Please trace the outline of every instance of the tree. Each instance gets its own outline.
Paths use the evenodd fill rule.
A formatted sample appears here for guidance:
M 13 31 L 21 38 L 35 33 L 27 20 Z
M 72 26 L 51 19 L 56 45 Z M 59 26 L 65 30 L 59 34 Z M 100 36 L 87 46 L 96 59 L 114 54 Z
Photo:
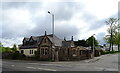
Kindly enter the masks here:
M 11 48 L 7 47 L 3 47 L 2 43 L 0 41 L 0 53 L 4 52 L 8 52 L 11 51 Z
M 92 50 L 93 48 L 93 39 L 94 41 L 94 46 L 98 46 L 99 43 L 98 42 L 95 38 L 96 37 L 93 36 L 89 37 L 86 41 L 88 46 L 91 46 Z
M 0 54 L 2 51 L 2 43 L 0 41 Z
M 115 26 L 117 27 L 114 35 L 113 34 L 114 38 L 114 43 L 112 44 L 117 45 L 118 45 L 118 50 L 120 50 L 120 25 Z
M 118 24 L 118 50 L 120 50 L 120 24 Z
M 112 52 L 113 50 L 113 46 L 115 43 L 116 42 L 115 39 L 120 38 L 118 37 L 115 38 L 116 33 L 116 29 L 118 29 L 118 25 L 116 25 L 118 21 L 118 19 L 116 18 L 108 18 L 110 19 L 104 22 L 109 26 L 108 30 L 109 36 L 107 35 L 105 38 L 106 42 L 109 43 L 110 43 L 109 50 L 110 51 L 112 47 Z M 119 40 L 120 39 L 118 39 L 118 40 Z M 117 43 L 118 43 L 118 42 L 117 41 Z
M 82 46 L 87 47 L 86 39 L 85 41 L 84 39 L 82 40 L 75 41 L 75 45 L 78 46 Z
M 16 44 L 14 44 L 12 50 L 12 51 L 16 52 L 14 51 L 17 51 L 17 47 Z
M 35 54 L 35 59 L 38 60 L 40 59 L 40 49 L 37 49 L 36 53 Z

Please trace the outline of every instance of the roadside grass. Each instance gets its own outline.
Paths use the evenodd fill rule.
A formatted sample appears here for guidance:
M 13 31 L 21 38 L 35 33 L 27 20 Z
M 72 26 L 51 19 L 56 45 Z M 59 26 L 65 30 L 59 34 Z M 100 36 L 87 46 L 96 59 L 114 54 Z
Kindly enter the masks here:
M 120 53 L 120 51 L 105 51 L 104 50 L 103 55 L 106 54 L 113 54 Z

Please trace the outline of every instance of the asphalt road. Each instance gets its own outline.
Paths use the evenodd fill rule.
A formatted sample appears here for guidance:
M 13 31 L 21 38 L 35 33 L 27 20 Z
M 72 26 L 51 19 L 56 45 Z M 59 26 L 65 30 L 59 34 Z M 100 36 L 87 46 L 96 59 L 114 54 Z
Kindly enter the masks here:
M 99 57 L 97 57 L 93 59 L 89 60 L 77 61 L 72 61 L 66 62 L 68 61 L 60 62 L 47 62 L 35 61 L 31 61 L 15 60 L 2 60 L 2 71 L 118 71 L 118 54 L 112 54 L 114 55 L 108 54 L 110 55 L 103 55 Z M 1 68 L 1 64 L 0 66 Z

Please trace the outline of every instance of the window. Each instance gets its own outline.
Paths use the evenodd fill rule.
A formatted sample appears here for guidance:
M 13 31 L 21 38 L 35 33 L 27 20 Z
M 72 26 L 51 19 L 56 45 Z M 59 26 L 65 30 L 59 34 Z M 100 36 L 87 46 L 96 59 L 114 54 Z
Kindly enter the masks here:
M 40 54 L 43 54 L 43 48 L 40 49 Z
M 73 54 L 76 54 L 76 50 L 73 50 Z
M 41 54 L 44 55 L 48 54 L 48 49 L 46 48 L 41 48 Z
M 48 49 L 45 49 L 45 54 L 48 54 Z
M 86 54 L 86 53 L 85 49 L 82 53 L 82 54 Z
M 71 47 L 74 47 L 74 45 L 75 44 L 71 43 Z
M 33 50 L 30 50 L 30 54 L 33 54 Z
M 36 52 L 38 51 L 34 51 L 34 54 L 38 53 Z
M 31 55 L 31 51 L 30 49 L 30 53 Z
M 33 53 L 33 49 L 31 53 L 32 55 Z
M 24 50 L 21 50 L 21 53 L 24 53 Z
M 80 50 L 79 54 L 80 52 L 80 55 L 82 55 L 82 51 Z
M 41 54 L 45 53 L 44 52 L 43 48 L 41 48 Z

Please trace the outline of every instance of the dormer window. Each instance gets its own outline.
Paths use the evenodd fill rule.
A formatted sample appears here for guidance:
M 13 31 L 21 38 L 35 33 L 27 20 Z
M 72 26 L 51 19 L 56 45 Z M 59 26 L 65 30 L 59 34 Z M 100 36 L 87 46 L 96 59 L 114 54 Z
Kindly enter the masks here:
M 72 41 L 71 46 L 72 47 L 74 47 L 74 43 Z

